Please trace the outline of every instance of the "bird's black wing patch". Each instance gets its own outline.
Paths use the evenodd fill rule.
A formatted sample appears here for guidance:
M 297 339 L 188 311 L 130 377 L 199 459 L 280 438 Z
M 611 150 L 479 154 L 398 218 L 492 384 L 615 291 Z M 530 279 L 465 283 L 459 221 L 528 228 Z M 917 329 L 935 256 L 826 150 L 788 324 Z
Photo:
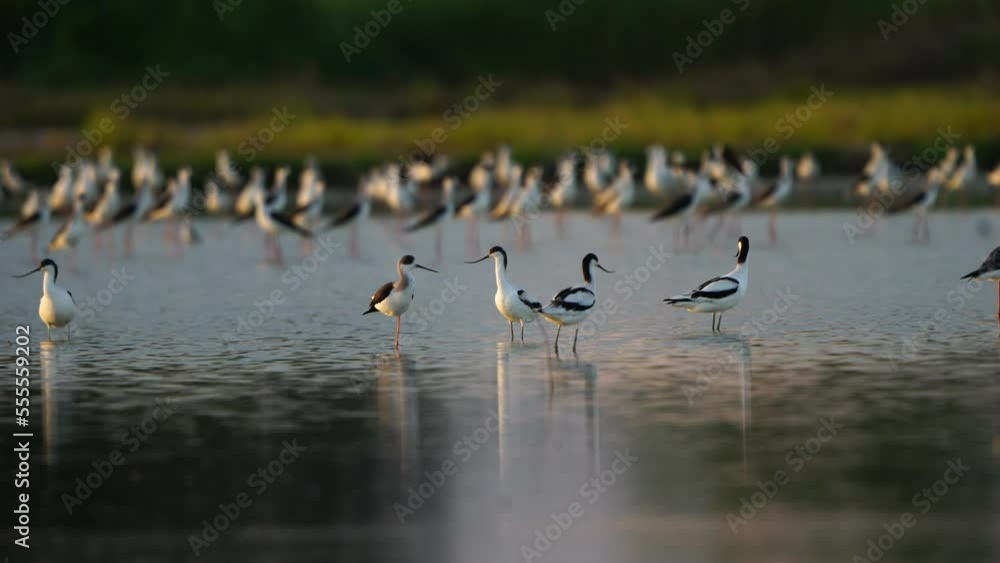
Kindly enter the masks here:
M 726 276 L 719 276 L 721 277 L 716 277 L 709 280 L 703 283 L 696 288 L 696 290 L 700 290 L 706 287 L 711 284 L 716 282 L 725 280 L 735 282 L 738 286 L 739 281 L 734 278 Z
M 374 311 L 377 304 L 383 301 L 388 297 L 392 290 L 394 285 L 392 282 L 389 282 L 378 288 L 378 289 L 372 297 L 369 307 L 369 312 Z
M 765 191 L 761 193 L 757 199 L 757 202 L 762 202 L 769 198 L 777 192 L 778 184 L 777 182 L 774 182 L 769 185 Z
M 271 215 L 272 219 L 300 235 L 305 238 L 309 238 L 313 237 L 313 233 L 310 231 L 301 227 L 293 222 L 288 216 L 277 212 L 272 212 Z
M 422 218 L 415 223 L 408 226 L 404 229 L 404 232 L 410 233 L 430 225 L 434 223 L 438 219 L 443 216 L 446 211 L 446 206 L 439 206 L 428 213 Z
M 561 290 L 553 299 L 553 304 L 566 310 L 571 311 L 580 311 L 587 310 L 593 307 L 593 302 L 588 304 L 570 301 L 566 301 L 568 297 L 580 293 L 594 295 L 592 291 L 582 287 L 572 287 Z
M 456 215 L 460 212 L 466 207 L 470 205 L 475 201 L 477 194 L 474 192 L 465 197 L 455 208 Z
M 898 206 L 894 208 L 889 209 L 888 214 L 897 214 L 911 209 L 923 201 L 927 194 L 927 192 L 921 192 Z
M 337 227 L 345 225 L 359 215 L 361 208 L 361 202 L 354 204 L 332 220 L 329 226 L 332 227 Z
M 691 204 L 693 197 L 693 193 L 686 193 L 676 198 L 670 203 L 658 211 L 652 216 L 651 221 L 667 218 L 677 213 Z
M 524 295 L 526 291 L 522 289 L 517 292 L 520 301 L 526 305 L 533 310 L 538 310 L 542 308 L 541 303 L 529 300 Z

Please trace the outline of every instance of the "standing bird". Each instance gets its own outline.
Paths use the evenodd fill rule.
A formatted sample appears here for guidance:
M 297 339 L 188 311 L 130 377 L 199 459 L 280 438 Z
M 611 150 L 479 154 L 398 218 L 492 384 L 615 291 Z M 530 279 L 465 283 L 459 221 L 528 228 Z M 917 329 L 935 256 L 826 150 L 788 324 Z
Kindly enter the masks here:
M 371 208 L 371 185 L 370 180 L 363 180 L 359 187 L 357 200 L 352 205 L 333 218 L 327 226 L 327 230 L 350 225 L 349 251 L 350 257 L 359 258 L 361 254 L 360 249 L 359 230 L 361 225 L 369 219 Z
M 39 189 L 33 189 L 31 194 L 22 207 L 19 220 L 0 236 L 0 240 L 6 240 L 22 233 L 29 233 L 29 246 L 32 261 L 38 261 L 38 237 L 47 229 L 51 215 L 47 196 Z
M 596 294 L 592 266 L 596 266 L 607 273 L 615 273 L 600 265 L 598 257 L 594 253 L 589 253 L 583 258 L 582 267 L 584 284 L 568 287 L 562 290 L 555 295 L 550 303 L 538 310 L 542 317 L 558 326 L 555 344 L 555 351 L 558 355 L 558 341 L 562 326 L 567 325 L 577 325 L 586 319 L 596 303 Z M 573 350 L 575 354 L 579 328 L 577 328 L 574 338 Z
M 557 233 L 561 238 L 565 236 L 565 222 L 563 217 L 565 210 L 573 207 L 577 200 L 579 191 L 576 175 L 576 157 L 573 153 L 560 160 L 557 166 L 558 181 L 549 193 L 549 201 L 555 209 L 555 221 Z
M 480 246 L 480 220 L 489 212 L 490 208 L 494 178 L 493 170 L 494 166 L 492 153 L 485 153 L 480 162 L 469 174 L 469 182 L 472 192 L 456 206 L 455 212 L 456 216 L 466 219 L 467 223 L 466 239 L 468 248 L 474 249 L 478 253 Z
M 788 156 L 783 156 L 780 161 L 780 173 L 778 177 L 758 198 L 758 205 L 769 210 L 769 219 L 768 226 L 770 242 L 774 245 L 777 241 L 777 209 L 788 197 L 792 192 L 794 173 L 792 169 L 792 161 Z
M 443 258 L 443 223 L 453 217 L 455 208 L 453 194 L 456 182 L 454 177 L 449 176 L 443 179 L 442 202 L 427 212 L 414 223 L 405 227 L 404 232 L 411 233 L 429 226 L 435 226 L 435 257 L 439 263 Z
M 495 296 L 495 304 L 498 310 L 509 322 L 512 342 L 514 341 L 514 335 L 513 322 L 519 322 L 521 327 L 521 341 L 524 342 L 524 324 L 533 322 L 537 317 L 539 311 L 542 307 L 541 303 L 530 298 L 523 289 L 519 289 L 510 282 L 507 275 L 507 254 L 501 246 L 493 246 L 487 255 L 477 260 L 465 263 L 471 264 L 478 263 L 490 258 L 494 258 L 497 289 Z
M 46 324 L 50 341 L 51 339 L 51 327 L 66 327 L 67 342 L 71 339 L 69 323 L 73 320 L 77 312 L 77 307 L 70 292 L 56 283 L 58 275 L 58 268 L 55 262 L 48 258 L 44 258 L 40 263 L 38 268 L 24 274 L 12 277 L 19 278 L 26 277 L 38 271 L 43 271 L 43 294 L 38 308 L 39 317 Z
M 73 170 L 70 166 L 64 164 L 60 166 L 58 177 L 52 188 L 49 198 L 49 208 L 56 213 L 71 208 L 73 199 L 72 200 Z
M 614 234 L 619 235 L 623 211 L 632 205 L 635 195 L 635 182 L 633 176 L 633 171 L 628 161 L 622 160 L 619 164 L 618 174 L 610 186 L 602 191 L 595 194 L 594 199 L 595 203 L 594 210 L 595 215 L 604 214 L 612 216 L 612 228 Z
M 84 231 L 83 213 L 83 198 L 78 196 L 73 210 L 71 214 L 55 233 L 48 246 L 49 251 L 63 250 L 68 248 L 72 249 L 72 268 L 76 268 L 76 247 Z
M 681 246 L 689 247 L 691 241 L 692 221 L 695 214 L 712 191 L 711 181 L 707 175 L 700 172 L 686 171 L 686 183 L 690 186 L 687 192 L 677 197 L 655 213 L 649 221 L 653 222 L 676 217 L 682 219 L 683 223 L 679 223 L 674 229 L 673 237 L 675 249 Z M 683 245 L 679 244 L 679 239 L 683 241 Z
M 404 255 L 398 260 L 397 267 L 399 278 L 396 282 L 390 282 L 380 286 L 372 297 L 368 308 L 363 315 L 375 312 L 380 312 L 388 316 L 397 318 L 395 337 L 395 349 L 399 350 L 399 337 L 401 325 L 401 317 L 409 307 L 414 297 L 414 287 L 415 283 L 412 271 L 417 268 L 437 273 L 437 271 L 415 263 L 415 258 L 411 255 Z
M 1000 247 L 996 247 L 990 254 L 977 270 L 965 275 L 960 279 L 980 279 L 998 282 L 998 309 L 997 314 L 1000 323 Z
M 930 209 L 936 202 L 944 176 L 938 168 L 932 168 L 927 175 L 927 181 L 928 187 L 923 191 L 917 194 L 897 207 L 888 210 L 888 214 L 897 214 L 903 212 L 914 212 L 914 222 L 911 237 L 914 242 L 924 241 L 928 243 L 930 238 L 928 213 Z
M 665 302 L 676 307 L 684 308 L 691 312 L 713 314 L 712 327 L 713 332 L 721 331 L 721 313 L 738 305 L 746 294 L 748 282 L 748 265 L 749 239 L 745 236 L 741 236 L 738 241 L 737 265 L 735 269 L 724 276 L 713 278 L 703 283 L 691 292 L 665 299 Z M 718 327 L 716 325 L 716 313 L 719 313 Z
M 312 238 L 312 232 L 297 225 L 286 215 L 270 208 L 265 204 L 263 192 L 256 192 L 255 217 L 257 224 L 265 234 L 265 256 L 270 249 L 270 257 L 264 256 L 279 264 L 283 262 L 283 256 L 279 237 L 282 230 L 289 230 L 305 238 Z

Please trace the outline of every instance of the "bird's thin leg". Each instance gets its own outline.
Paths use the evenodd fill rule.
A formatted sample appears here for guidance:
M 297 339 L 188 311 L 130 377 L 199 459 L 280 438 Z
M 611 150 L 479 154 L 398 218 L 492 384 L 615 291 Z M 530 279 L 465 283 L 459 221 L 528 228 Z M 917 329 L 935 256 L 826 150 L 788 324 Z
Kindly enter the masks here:
M 721 329 L 722 313 L 719 314 L 718 327 L 718 332 L 722 333 L 721 332 Z
M 51 327 L 47 325 L 46 324 L 47 328 L 48 340 L 52 341 L 51 340 Z
M 443 259 L 443 225 L 439 222 L 436 229 L 435 240 L 435 254 L 437 262 L 441 263 Z
M 998 322 L 1000 322 L 1000 282 L 998 282 L 998 311 L 997 309 Z
M 397 319 L 395 337 L 395 349 L 399 350 L 399 339 L 401 324 L 401 317 L 400 315 Z
M 275 251 L 275 255 L 276 263 L 281 264 L 283 263 L 283 256 L 280 242 L 279 235 L 275 234 L 273 237 L 273 242 Z
M 713 312 L 712 323 L 712 331 L 714 334 L 715 330 L 716 318 L 716 313 Z
M 575 332 L 573 346 L 572 351 L 573 349 L 574 355 L 576 352 L 576 348 L 579 330 L 579 328 L 577 328 Z
M 509 324 L 511 336 L 511 342 L 513 342 L 514 341 L 514 337 L 513 322 L 509 320 Z
M 558 342 L 561 330 L 561 325 L 556 325 L 558 326 L 557 331 L 557 333 L 555 341 L 555 351 L 558 355 Z
M 70 326 L 68 323 L 66 326 L 66 330 L 67 342 L 71 342 L 71 333 Z
M 522 345 L 524 342 L 524 320 L 520 321 L 521 329 L 521 339 Z
M 770 240 L 772 244 L 777 244 L 777 237 L 776 216 L 777 212 L 775 208 L 770 211 L 769 222 L 769 232 Z

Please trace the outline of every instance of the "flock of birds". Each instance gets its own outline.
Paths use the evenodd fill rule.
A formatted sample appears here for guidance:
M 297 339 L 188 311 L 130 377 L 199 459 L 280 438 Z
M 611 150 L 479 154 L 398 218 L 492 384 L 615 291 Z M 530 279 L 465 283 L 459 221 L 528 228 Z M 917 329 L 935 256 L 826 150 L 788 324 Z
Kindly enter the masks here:
M 224 150 L 217 153 L 214 172 L 207 177 L 201 194 L 192 189 L 192 169 L 184 166 L 168 177 L 153 152 L 140 148 L 135 151 L 131 170 L 132 194 L 127 200 L 121 186 L 123 176 L 108 147 L 101 148 L 96 161 L 62 166 L 51 189 L 30 184 L 6 161 L 0 162 L 0 199 L 23 196 L 19 219 L 0 236 L 0 241 L 27 234 L 33 261 L 38 259 L 38 239 L 44 234 L 53 212 L 67 216 L 48 244 L 48 251 L 71 250 L 75 266 L 77 245 L 89 230 L 98 251 L 106 244 L 113 253 L 115 229 L 124 229 L 126 255 L 133 251 L 134 228 L 145 223 L 165 221 L 164 242 L 176 250 L 201 239 L 190 221 L 194 212 L 230 217 L 236 224 L 253 219 L 265 236 L 265 259 L 280 263 L 283 259 L 279 235 L 289 231 L 309 242 L 320 231 L 350 227 L 349 254 L 360 256 L 359 229 L 379 202 L 395 216 L 395 233 L 400 236 L 435 226 L 435 253 L 442 260 L 442 223 L 452 219 L 467 219 L 469 249 L 479 250 L 479 221 L 512 220 L 516 223 L 519 248 L 531 246 L 530 226 L 537 213 L 552 208 L 557 232 L 564 234 L 566 211 L 581 206 L 588 191 L 593 215 L 610 217 L 612 234 L 619 235 L 622 214 L 633 205 L 640 185 L 664 201 L 650 221 L 674 220 L 674 247 L 691 247 L 693 232 L 703 227 L 706 240 L 711 243 L 727 223 L 734 234 L 740 231 L 740 213 L 753 205 L 769 211 L 769 239 L 777 241 L 777 210 L 791 195 L 795 181 L 808 182 L 820 176 L 819 162 L 809 153 L 798 160 L 781 156 L 778 177 L 763 180 L 756 163 L 720 145 L 704 153 L 699 163 L 689 167 L 683 154 L 657 146 L 648 147 L 645 172 L 638 176 L 631 163 L 606 151 L 565 155 L 553 165 L 554 179 L 547 181 L 545 167 L 525 167 L 514 160 L 510 146 L 485 153 L 469 172 L 463 187 L 444 156 L 406 166 L 391 162 L 362 176 L 355 201 L 330 218 L 324 214 L 326 186 L 316 159 L 306 158 L 294 198 L 289 193 L 290 167 L 278 167 L 269 186 L 263 169 L 255 167 L 245 179 Z M 869 160 L 849 194 L 870 199 L 904 185 L 908 195 L 888 212 L 914 211 L 914 240 L 929 237 L 927 214 L 942 187 L 955 193 L 976 184 L 980 177 L 973 147 L 966 147 L 961 158 L 954 148 L 915 187 L 881 145 L 873 143 Z M 496 245 L 479 262 L 493 258 L 496 270 L 496 307 L 510 324 L 512 340 L 514 322 L 523 325 L 541 317 L 557 325 L 556 352 L 561 328 L 583 323 L 596 303 L 593 267 L 609 272 L 592 252 L 583 258 L 583 284 L 565 288 L 545 306 L 512 284 L 507 275 L 508 254 Z M 712 331 L 721 330 L 721 313 L 738 305 L 747 288 L 749 240 L 743 235 L 738 239 L 737 266 L 731 273 L 709 280 L 691 292 L 666 299 L 668 304 L 701 313 L 713 313 Z M 365 314 L 377 311 L 397 318 L 396 345 L 398 349 L 401 318 L 413 299 L 415 269 L 431 270 L 407 255 L 398 260 L 398 280 L 381 286 L 375 293 Z M 68 327 L 77 310 L 71 294 L 56 284 L 59 267 L 48 257 L 26 275 L 43 271 L 43 295 L 38 314 L 48 328 Z M 999 248 L 969 277 L 1000 280 Z M 440 201 L 418 212 L 423 194 L 440 186 Z M 1000 165 L 984 177 L 989 184 L 1000 188 Z

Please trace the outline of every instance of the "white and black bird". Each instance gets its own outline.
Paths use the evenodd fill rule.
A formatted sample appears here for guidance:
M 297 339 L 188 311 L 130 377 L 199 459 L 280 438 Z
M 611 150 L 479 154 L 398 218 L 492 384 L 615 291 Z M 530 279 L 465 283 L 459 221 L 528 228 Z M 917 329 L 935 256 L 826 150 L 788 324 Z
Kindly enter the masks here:
M 565 233 L 565 227 L 564 214 L 567 209 L 571 209 L 576 203 L 579 196 L 579 189 L 576 170 L 577 163 L 575 154 L 570 154 L 558 160 L 557 169 L 557 182 L 550 190 L 548 199 L 555 211 L 555 220 L 557 233 L 562 237 Z
M 355 258 L 360 257 L 360 236 L 359 231 L 362 225 L 368 220 L 371 210 L 371 185 L 369 180 L 363 180 L 359 187 L 357 198 L 353 204 L 334 217 L 327 226 L 327 230 L 348 226 L 350 227 L 349 254 Z
M 469 184 L 472 191 L 461 201 L 456 205 L 455 216 L 467 220 L 467 229 L 466 238 L 468 246 L 478 252 L 480 245 L 480 220 L 489 213 L 492 197 L 492 191 L 494 183 L 494 166 L 492 153 L 485 153 L 481 159 L 480 163 L 475 166 L 469 175 Z
M 58 275 L 58 267 L 52 259 L 45 258 L 40 263 L 38 268 L 24 274 L 12 276 L 16 278 L 23 278 L 39 271 L 43 271 L 43 293 L 39 305 L 38 313 L 40 318 L 47 326 L 49 339 L 51 339 L 51 328 L 66 327 L 67 342 L 71 338 L 69 325 L 75 317 L 77 312 L 77 307 L 71 293 L 56 283 Z
M 487 255 L 477 260 L 465 262 L 469 264 L 479 263 L 492 257 L 494 261 L 497 289 L 494 301 L 498 310 L 509 323 L 512 343 L 514 339 L 513 322 L 519 322 L 521 329 L 521 341 L 524 342 L 524 325 L 537 319 L 539 311 L 542 307 L 541 303 L 531 298 L 524 289 L 518 288 L 510 282 L 507 274 L 508 258 L 504 249 L 499 246 L 494 246 L 489 251 Z
M 1000 322 L 1000 247 L 996 247 L 979 267 L 979 268 L 965 275 L 960 279 L 977 279 L 998 282 L 998 305 L 997 314 L 998 322 Z
M 378 288 L 372 297 L 368 309 L 362 315 L 378 312 L 390 317 L 396 317 L 395 348 L 399 350 L 399 339 L 402 315 L 408 310 L 414 298 L 414 289 L 415 283 L 413 275 L 413 269 L 423 269 L 437 274 L 437 271 L 419 264 L 415 263 L 415 258 L 411 255 L 404 255 L 398 261 L 397 265 L 398 281 L 387 283 Z
M 295 224 L 289 216 L 279 211 L 271 209 L 265 204 L 263 192 L 256 192 L 255 217 L 257 224 L 265 234 L 265 257 L 270 259 L 279 264 L 283 262 L 283 254 L 281 249 L 280 234 L 284 231 L 290 231 L 304 238 L 312 238 L 314 233 Z M 271 256 L 267 256 L 269 250 Z
M 19 219 L 0 236 L 0 240 L 6 240 L 27 232 L 30 238 L 29 245 L 32 261 L 36 261 L 38 257 L 38 239 L 48 227 L 51 215 L 47 196 L 39 189 L 34 189 L 22 207 Z
M 713 314 L 712 327 L 713 332 L 721 331 L 722 313 L 735 307 L 741 302 L 747 291 L 748 279 L 748 267 L 749 239 L 745 236 L 741 236 L 738 241 L 737 265 L 735 269 L 723 276 L 713 278 L 699 285 L 696 289 L 684 294 L 664 299 L 667 304 L 686 309 L 690 312 Z M 716 326 L 716 313 L 719 314 L 718 326 Z
M 798 180 L 805 182 L 812 181 L 820 176 L 821 172 L 818 160 L 812 152 L 807 152 L 797 161 L 795 173 Z
M 77 197 L 74 208 L 70 215 L 59 228 L 53 236 L 48 246 L 49 251 L 72 249 L 75 256 L 77 244 L 84 233 L 83 206 L 83 197 Z M 73 267 L 75 267 L 75 258 L 74 263 Z
M 892 215 L 911 211 L 914 215 L 914 222 L 911 237 L 914 242 L 922 241 L 928 242 L 930 238 L 928 213 L 935 203 L 938 197 L 941 185 L 946 179 L 939 169 L 935 167 L 928 171 L 926 189 L 914 195 L 899 205 L 888 210 L 888 214 Z
M 453 217 L 455 208 L 454 201 L 454 193 L 456 182 L 454 177 L 449 176 L 443 179 L 442 186 L 442 198 L 440 204 L 429 210 L 415 222 L 403 228 L 405 233 L 412 233 L 430 226 L 435 226 L 435 259 L 440 262 L 443 258 L 443 223 Z
M 592 267 L 594 266 L 608 273 L 615 273 L 601 265 L 597 256 L 589 252 L 582 261 L 582 268 L 584 283 L 579 285 L 568 287 L 558 292 L 549 303 L 538 311 L 542 317 L 558 326 L 555 344 L 555 350 L 558 354 L 558 341 L 562 326 L 567 325 L 577 325 L 586 319 L 596 304 L 596 287 Z M 573 350 L 575 354 L 579 328 L 577 328 L 574 337 Z
M 779 176 L 757 197 L 757 205 L 769 211 L 769 220 L 768 227 L 770 240 L 772 244 L 777 242 L 777 208 L 791 195 L 794 178 L 793 162 L 788 156 L 783 156 L 780 161 L 780 169 Z
M 712 192 L 712 186 L 711 181 L 707 175 L 701 172 L 685 171 L 686 177 L 685 183 L 689 186 L 687 191 L 678 196 L 654 213 L 650 220 L 652 222 L 677 218 L 679 221 L 674 230 L 674 248 L 680 246 L 678 241 L 683 240 L 684 246 L 689 246 L 692 227 L 692 222 L 696 213 L 702 206 Z

